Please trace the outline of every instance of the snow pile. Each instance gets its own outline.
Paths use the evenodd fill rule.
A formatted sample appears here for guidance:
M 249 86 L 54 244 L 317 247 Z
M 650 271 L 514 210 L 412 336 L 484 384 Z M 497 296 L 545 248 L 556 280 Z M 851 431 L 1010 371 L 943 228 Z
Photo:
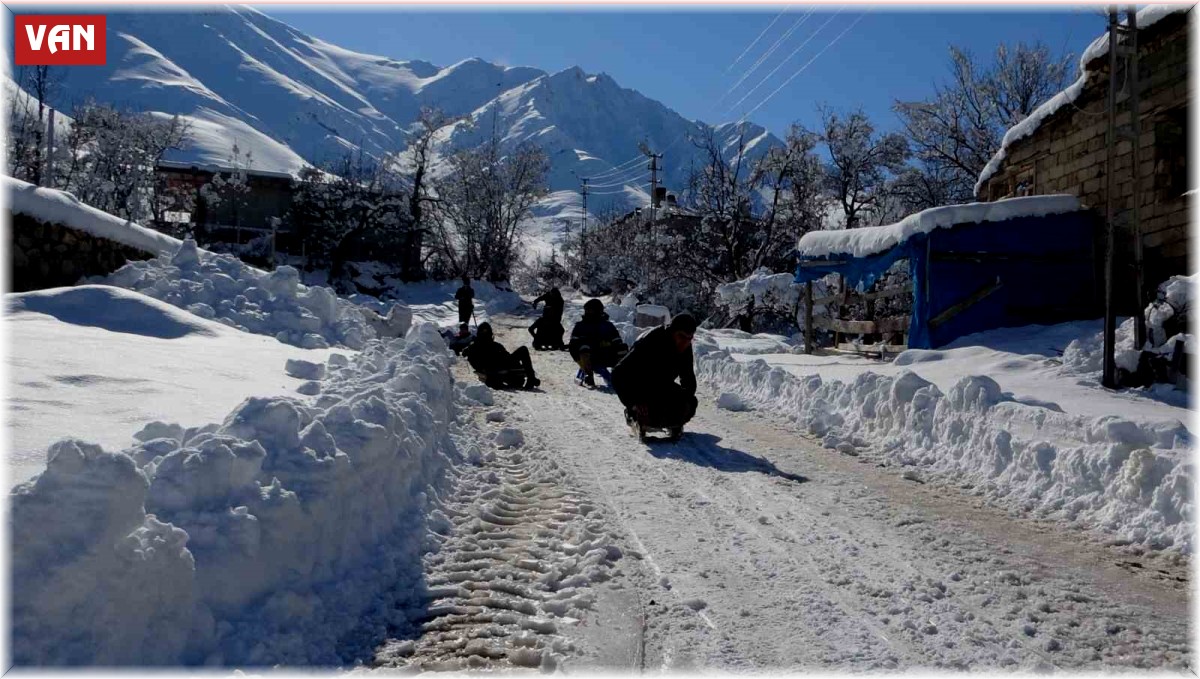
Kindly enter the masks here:
M 352 360 L 330 358 L 322 395 L 313 401 L 282 397 L 247 399 L 218 424 L 190 428 L 155 421 L 138 432 L 136 447 L 115 453 L 74 439 L 51 445 L 46 471 L 11 492 L 12 658 L 19 665 L 265 665 L 269 664 L 340 665 L 368 655 L 389 626 L 412 624 L 401 611 L 421 610 L 420 563 L 429 492 L 456 453 L 449 435 L 454 393 L 448 355 L 434 327 L 421 324 L 403 338 L 372 342 Z
M 909 216 L 899 222 L 889 225 L 830 231 L 810 231 L 802 236 L 797 245 L 798 254 L 804 257 L 818 257 L 834 255 L 847 255 L 853 257 L 864 257 L 886 251 L 916 235 L 955 225 L 1002 221 L 1018 217 L 1036 217 L 1073 212 L 1080 209 L 1078 198 L 1068 195 L 1050 195 L 1012 198 L 993 202 L 970 203 L 931 208 Z
M 790 273 L 772 273 L 767 269 L 763 268 L 756 271 L 747 278 L 718 286 L 716 292 L 718 301 L 721 306 L 731 310 L 740 310 L 753 300 L 754 306 L 777 306 L 789 308 L 795 308 L 802 295 L 803 288 L 795 283 L 795 276 Z
M 636 306 L 634 316 L 634 324 L 639 327 L 644 328 L 651 328 L 666 325 L 671 320 L 671 315 L 670 310 L 666 307 L 661 305 L 647 304 L 640 304 Z
M 1191 335 L 1187 333 L 1188 327 L 1189 302 L 1194 293 L 1195 286 L 1200 282 L 1200 273 L 1190 276 L 1173 276 L 1158 287 L 1156 300 L 1146 307 L 1145 316 L 1150 344 L 1155 347 L 1167 345 L 1173 350 L 1176 338 L 1185 342 L 1189 351 L 1193 353 Z
M 752 407 L 785 413 L 830 448 L 871 449 L 887 463 L 918 466 L 960 486 L 967 485 L 1018 510 L 1063 519 L 1079 527 L 1100 530 L 1151 548 L 1191 553 L 1193 530 L 1189 436 L 1182 423 L 1137 421 L 1114 415 L 1094 417 L 1067 414 L 1033 401 L 1018 402 L 991 378 L 975 374 L 962 377 L 946 391 L 906 369 L 891 377 L 861 370 L 850 382 L 823 378 L 818 374 L 798 375 L 760 359 L 744 363 L 731 360 L 728 352 L 711 350 L 697 343 L 697 378 L 718 393 L 733 394 Z
M 1136 346 L 1134 318 L 1127 318 L 1117 326 L 1115 336 L 1115 362 L 1118 369 L 1132 374 L 1137 372 L 1144 351 L 1168 361 L 1173 354 L 1177 343 L 1183 342 L 1185 351 L 1194 354 L 1196 350 L 1193 337 L 1188 331 L 1189 301 L 1199 275 L 1186 276 L 1174 276 L 1159 286 L 1156 299 L 1144 311 L 1148 334 L 1146 346 L 1140 348 Z M 1072 341 L 1064 350 L 1062 360 L 1064 374 L 1082 376 L 1099 381 L 1103 370 L 1103 332 L 1096 332 Z M 1154 389 L 1162 396 L 1170 396 L 1171 389 L 1156 385 Z M 1186 401 L 1186 394 L 1177 394 L 1171 401 Z
M 396 302 L 385 317 L 336 296 L 330 288 L 301 285 L 299 272 L 291 266 L 281 266 L 269 273 L 250 267 L 233 256 L 201 252 L 191 239 L 178 246 L 173 255 L 129 263 L 107 277 L 92 277 L 92 281 L 131 289 L 189 311 L 203 318 L 215 320 L 247 332 L 273 336 L 281 342 L 309 349 L 339 345 L 358 350 L 374 337 L 402 335 L 411 323 L 411 312 Z
M 26 215 L 42 222 L 58 224 L 149 253 L 159 255 L 174 252 L 181 246 L 179 240 L 112 215 L 82 203 L 70 193 L 36 186 L 4 175 L 2 181 L 9 208 L 15 214 Z
M 999 169 L 1001 164 L 1006 157 L 1008 147 L 1017 141 L 1033 134 L 1043 122 L 1063 107 L 1075 102 L 1083 91 L 1090 75 L 1087 69 L 1087 64 L 1108 54 L 1108 36 L 1106 32 L 1094 40 L 1081 56 L 1079 64 L 1079 76 L 1075 82 L 1039 106 L 1025 118 L 1008 130 L 1003 137 L 1000 147 L 985 166 L 972 191 L 977 197 L 982 187 Z M 1137 12 L 1137 22 L 1139 30 L 1147 28 L 1167 16 L 1178 11 L 1188 11 L 1188 8 L 1159 4 L 1146 6 Z

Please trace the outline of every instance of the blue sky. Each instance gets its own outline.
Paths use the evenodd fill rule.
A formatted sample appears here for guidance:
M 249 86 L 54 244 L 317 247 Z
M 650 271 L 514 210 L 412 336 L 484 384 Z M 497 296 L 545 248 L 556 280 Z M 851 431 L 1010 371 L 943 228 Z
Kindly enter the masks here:
M 400 59 L 420 59 L 444 66 L 472 56 L 506 64 L 531 66 L 553 72 L 577 65 L 589 73 L 606 72 L 623 85 L 660 101 L 687 117 L 713 123 L 738 118 L 825 49 L 807 68 L 749 118 L 780 134 L 795 120 L 813 128 L 819 119 L 815 107 L 822 102 L 843 110 L 861 106 L 882 129 L 898 125 L 890 106 L 895 99 L 924 98 L 947 73 L 948 46 L 956 43 L 988 58 L 999 42 L 1042 41 L 1055 52 L 1070 51 L 1076 58 L 1106 26 L 1102 6 L 1009 10 L 994 7 L 985 11 L 849 6 L 835 16 L 836 6 L 823 6 L 805 19 L 807 7 L 763 8 L 756 11 L 726 10 L 554 11 L 528 9 L 435 11 L 415 9 L 331 11 L 264 5 L 257 8 L 314 36 L 350 49 Z M 804 18 L 803 22 L 724 102 L 717 101 L 778 38 Z M 812 35 L 812 39 L 735 111 L 726 110 Z M 728 68 L 768 25 L 770 29 L 740 62 Z

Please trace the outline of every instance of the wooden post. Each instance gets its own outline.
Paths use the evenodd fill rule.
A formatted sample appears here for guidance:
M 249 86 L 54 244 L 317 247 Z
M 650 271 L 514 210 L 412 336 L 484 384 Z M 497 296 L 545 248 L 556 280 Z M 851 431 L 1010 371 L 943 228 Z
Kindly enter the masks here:
M 1139 77 L 1137 10 L 1136 6 L 1132 5 L 1127 8 L 1129 45 L 1128 59 L 1126 63 L 1127 74 L 1126 78 L 1129 84 L 1129 103 L 1131 114 L 1131 133 L 1132 138 L 1131 161 L 1133 172 L 1132 199 L 1132 233 L 1134 241 L 1133 253 L 1135 280 L 1135 336 L 1136 348 L 1140 351 L 1146 343 L 1147 331 L 1144 310 L 1146 304 L 1143 263 L 1143 240 L 1140 221 L 1140 146 L 1141 138 Z
M 813 329 L 813 283 L 810 279 L 806 284 L 805 289 L 805 297 L 806 301 L 805 310 L 805 327 L 804 331 L 805 351 L 806 354 L 812 354 L 814 350 L 813 343 L 813 338 L 814 334 Z
M 1113 295 L 1115 219 L 1114 193 L 1116 189 L 1115 174 L 1116 144 L 1116 109 L 1118 40 L 1119 39 L 1117 6 L 1111 6 L 1109 12 L 1108 34 L 1109 49 L 1108 119 L 1106 141 L 1106 216 L 1105 279 L 1105 309 L 1103 329 L 1103 359 L 1102 384 L 1109 388 L 1116 388 L 1115 343 L 1115 311 Z

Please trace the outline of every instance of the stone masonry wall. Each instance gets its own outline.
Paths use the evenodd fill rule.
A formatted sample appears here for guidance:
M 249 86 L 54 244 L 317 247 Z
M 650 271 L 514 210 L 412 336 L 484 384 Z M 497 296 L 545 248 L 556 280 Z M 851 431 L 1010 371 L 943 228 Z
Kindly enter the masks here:
M 11 263 L 8 291 L 19 292 L 74 285 L 83 277 L 108 274 L 123 266 L 127 261 L 150 259 L 154 254 L 96 237 L 90 234 L 56 224 L 42 222 L 26 215 L 8 213 L 10 227 L 7 234 Z
M 1157 285 L 1172 275 L 1191 273 L 1188 261 L 1189 238 L 1188 181 L 1187 163 L 1188 139 L 1190 29 L 1188 12 L 1165 18 L 1139 32 L 1139 66 L 1141 122 L 1139 172 L 1141 183 L 1140 218 L 1144 252 L 1145 294 L 1151 298 Z M 979 200 L 994 200 L 1011 195 L 1074 194 L 1100 217 L 1101 228 L 1105 223 L 1107 192 L 1106 163 L 1108 55 L 1087 64 L 1089 79 L 1080 97 L 1045 120 L 1033 134 L 1011 144 L 998 172 L 980 190 Z M 1115 202 L 1117 231 L 1115 288 L 1119 314 L 1133 314 L 1151 300 L 1134 300 L 1133 243 L 1131 213 L 1133 193 L 1132 140 L 1124 139 L 1117 144 Z M 1118 94 L 1117 126 L 1127 126 L 1131 119 L 1127 85 Z M 1097 254 L 1102 258 L 1104 249 L 1103 231 L 1097 234 Z

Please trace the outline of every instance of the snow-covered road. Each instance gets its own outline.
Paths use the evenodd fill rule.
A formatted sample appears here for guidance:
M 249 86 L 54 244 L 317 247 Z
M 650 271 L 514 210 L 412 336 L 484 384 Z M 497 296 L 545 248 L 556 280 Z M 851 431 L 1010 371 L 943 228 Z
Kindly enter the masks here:
M 556 460 L 576 486 L 577 501 L 597 505 L 625 556 L 616 564 L 616 581 L 633 588 L 645 616 L 644 625 L 626 627 L 645 648 L 636 662 L 646 668 L 741 670 L 796 669 L 863 670 L 889 668 L 1072 668 L 1143 667 L 1182 669 L 1190 665 L 1188 568 L 1176 559 L 1124 554 L 1052 524 L 1017 518 L 955 488 L 903 478 L 899 471 L 821 448 L 768 413 L 732 413 L 712 407 L 713 394 L 701 394 L 701 408 L 682 443 L 641 444 L 629 434 L 615 395 L 574 386 L 574 369 L 566 353 L 542 352 L 533 357 L 543 384 L 536 392 L 496 392 L 496 405 L 508 413 L 506 425 L 522 429 L 527 453 Z M 527 342 L 526 317 L 495 318 L 499 339 L 511 348 Z M 463 361 L 455 372 L 466 383 L 474 378 Z

